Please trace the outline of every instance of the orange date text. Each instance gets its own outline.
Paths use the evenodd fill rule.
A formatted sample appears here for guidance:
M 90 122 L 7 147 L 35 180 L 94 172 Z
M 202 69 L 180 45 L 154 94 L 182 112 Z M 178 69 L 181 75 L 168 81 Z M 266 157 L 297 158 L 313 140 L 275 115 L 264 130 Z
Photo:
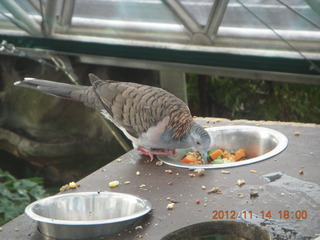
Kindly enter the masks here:
M 234 210 L 215 210 L 211 212 L 213 213 L 211 218 L 217 220 L 233 220 L 241 218 L 244 219 L 264 218 L 271 219 L 271 218 L 276 219 L 307 219 L 308 217 L 308 212 L 305 210 L 298 210 L 294 211 L 286 210 L 275 211 L 267 210 L 263 210 L 255 214 L 253 211 L 242 211 L 238 212 Z

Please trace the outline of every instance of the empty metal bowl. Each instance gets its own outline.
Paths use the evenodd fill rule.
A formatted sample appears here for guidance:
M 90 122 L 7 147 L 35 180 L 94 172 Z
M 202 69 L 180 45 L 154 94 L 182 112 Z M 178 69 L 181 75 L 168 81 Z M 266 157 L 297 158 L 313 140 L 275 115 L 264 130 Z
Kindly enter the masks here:
M 206 130 L 209 134 L 211 138 L 211 144 L 209 148 L 212 150 L 220 148 L 233 152 L 237 151 L 238 149 L 243 148 L 246 150 L 247 158 L 248 159 L 236 162 L 221 164 L 200 164 L 202 165 L 184 163 L 180 162 L 187 152 L 194 151 L 190 148 L 186 149 L 178 149 L 173 158 L 165 157 L 160 157 L 158 158 L 167 164 L 178 167 L 187 168 L 199 168 L 199 167 L 207 169 L 221 168 L 234 167 L 254 163 L 260 161 L 265 160 L 278 154 L 284 150 L 287 147 L 288 141 L 287 137 L 275 130 L 262 127 L 237 125 L 235 126 L 229 126 L 206 128 Z
M 139 218 L 148 213 L 151 209 L 151 205 L 149 201 L 140 198 L 129 194 L 109 192 L 83 192 L 79 193 L 62 194 L 42 199 L 32 203 L 26 207 L 25 212 L 28 216 L 38 222 L 39 231 L 45 235 L 60 239 L 74 239 L 89 238 L 101 236 L 110 236 L 123 230 L 136 222 Z
M 210 240 L 208 239 L 215 240 L 221 239 L 236 240 L 257 240 L 255 239 L 264 240 L 269 240 L 273 239 L 271 235 L 268 231 L 257 225 L 252 224 L 244 222 L 234 221 L 212 221 L 208 222 L 204 222 L 198 223 L 181 228 L 175 231 L 170 233 L 161 239 L 162 240 Z

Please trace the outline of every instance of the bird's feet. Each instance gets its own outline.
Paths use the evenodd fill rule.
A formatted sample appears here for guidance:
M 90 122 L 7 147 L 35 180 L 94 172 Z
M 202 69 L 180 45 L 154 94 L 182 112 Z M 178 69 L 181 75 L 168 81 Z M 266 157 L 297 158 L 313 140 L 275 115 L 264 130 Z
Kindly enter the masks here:
M 136 149 L 140 152 L 140 154 L 144 155 L 148 155 L 150 157 L 151 161 L 154 159 L 154 155 L 173 156 L 172 155 L 176 153 L 176 150 L 174 149 L 147 149 L 140 146 Z

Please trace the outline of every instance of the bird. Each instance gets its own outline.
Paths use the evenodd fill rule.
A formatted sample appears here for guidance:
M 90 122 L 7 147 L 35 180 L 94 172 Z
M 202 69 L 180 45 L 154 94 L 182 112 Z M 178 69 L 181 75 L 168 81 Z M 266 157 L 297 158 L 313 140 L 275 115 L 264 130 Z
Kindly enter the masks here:
M 132 143 L 133 147 L 138 150 L 141 154 L 150 156 L 152 161 L 155 155 L 171 156 L 176 153 L 176 149 L 191 147 L 202 155 L 204 161 L 206 161 L 207 151 L 211 142 L 211 138 L 206 130 L 195 122 L 187 105 L 183 101 L 167 91 L 161 88 L 130 82 L 123 82 L 111 80 L 103 80 L 92 73 L 88 74 L 92 86 L 86 86 L 63 83 L 28 77 L 14 83 L 15 86 L 27 88 L 39 91 L 43 93 L 70 100 L 81 102 L 86 106 L 97 110 L 106 118 L 116 125 Z

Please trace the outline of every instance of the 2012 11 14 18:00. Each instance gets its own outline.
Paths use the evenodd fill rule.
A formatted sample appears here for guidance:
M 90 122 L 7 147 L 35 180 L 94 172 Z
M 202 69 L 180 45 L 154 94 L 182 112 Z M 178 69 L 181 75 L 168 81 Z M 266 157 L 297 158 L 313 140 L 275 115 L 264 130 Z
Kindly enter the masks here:
M 305 210 L 300 210 L 292 211 L 286 210 L 274 211 L 274 212 L 270 210 L 263 210 L 258 213 L 259 215 L 253 213 L 253 211 L 246 211 L 246 210 L 238 212 L 234 210 L 216 210 L 212 211 L 212 215 L 213 214 L 211 218 L 213 219 L 220 220 L 232 220 L 241 218 L 246 219 L 261 218 L 265 218 L 272 219 L 270 218 L 281 219 L 307 219 L 308 217 L 308 212 Z

